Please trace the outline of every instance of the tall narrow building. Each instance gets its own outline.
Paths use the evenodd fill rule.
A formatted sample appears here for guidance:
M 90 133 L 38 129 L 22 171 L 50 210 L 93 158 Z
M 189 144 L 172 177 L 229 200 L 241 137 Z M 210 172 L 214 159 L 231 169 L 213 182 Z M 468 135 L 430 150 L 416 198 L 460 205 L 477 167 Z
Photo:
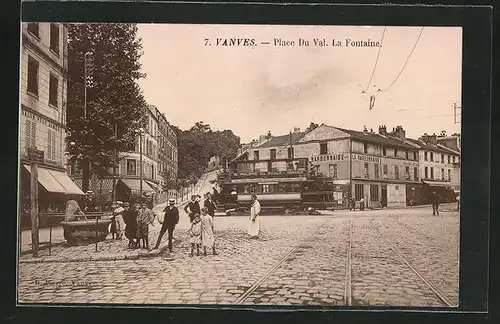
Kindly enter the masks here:
M 66 134 L 67 70 L 68 65 L 67 48 L 67 29 L 62 23 L 22 23 L 22 37 L 20 85 L 20 131 L 19 135 L 20 149 L 20 187 L 21 223 L 22 227 L 30 226 L 30 171 L 31 153 L 35 150 L 43 152 L 43 159 L 38 166 L 39 198 L 39 211 L 63 211 L 67 200 L 81 198 L 84 194 L 66 174 L 65 138 Z

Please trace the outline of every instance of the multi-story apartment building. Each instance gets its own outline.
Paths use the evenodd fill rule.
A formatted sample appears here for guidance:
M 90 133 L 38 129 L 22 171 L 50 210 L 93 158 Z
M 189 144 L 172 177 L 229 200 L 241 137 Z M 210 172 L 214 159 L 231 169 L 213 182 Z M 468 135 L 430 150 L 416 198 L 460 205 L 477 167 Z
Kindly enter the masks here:
M 29 207 L 30 179 L 29 162 L 29 150 L 34 149 L 43 151 L 44 158 L 38 167 L 39 193 L 39 210 L 44 211 L 50 207 L 51 210 L 63 210 L 66 200 L 81 197 L 84 193 L 71 181 L 66 172 L 65 140 L 66 132 L 67 71 L 68 64 L 67 49 L 67 29 L 62 23 L 22 23 L 22 37 L 20 87 L 20 124 L 21 200 L 22 210 Z M 30 219 L 22 217 L 22 225 Z
M 406 205 L 407 201 L 411 199 L 414 189 L 419 185 L 418 162 L 417 148 L 387 135 L 377 134 L 372 131 L 365 130 L 361 132 L 322 125 L 307 133 L 296 130 L 288 135 L 274 137 L 260 145 L 247 151 L 248 159 L 258 160 L 292 158 L 307 158 L 318 172 L 331 179 L 335 187 L 337 201 L 344 201 L 348 197 L 354 197 L 357 202 L 363 197 L 368 207 L 393 206 Z M 267 164 L 263 163 L 255 165 L 256 169 L 266 170 Z
M 163 191 L 164 177 L 164 170 L 168 170 L 172 180 L 176 179 L 178 170 L 177 157 L 177 140 L 176 135 L 173 129 L 168 123 L 166 118 L 154 105 L 149 105 L 146 111 L 147 121 L 142 133 L 137 135 L 134 150 L 130 152 L 119 152 L 117 174 L 113 178 L 113 168 L 109 169 L 106 175 L 98 177 L 93 177 L 90 181 L 90 187 L 95 194 L 103 197 L 102 199 L 109 201 L 112 199 L 113 183 L 115 183 L 116 193 L 116 199 L 128 201 L 140 195 L 141 185 L 141 175 L 142 177 L 142 189 L 143 195 L 150 197 L 152 202 L 157 202 L 156 199 Z M 81 186 L 81 171 L 77 168 L 72 168 L 72 175 L 75 179 L 76 183 Z M 141 157 L 142 159 L 142 176 L 141 173 Z
M 419 171 L 422 179 L 423 187 L 423 203 L 430 202 L 430 197 L 433 191 L 436 191 L 443 199 L 452 197 L 447 197 L 450 187 L 455 190 L 459 190 L 460 180 L 460 153 L 438 143 L 436 134 L 431 135 L 425 134 L 417 140 L 411 139 L 406 139 L 407 142 L 413 144 L 419 151 Z
M 160 176 L 162 187 L 165 184 L 176 180 L 178 172 L 178 155 L 177 136 L 174 130 L 169 124 L 165 115 L 156 108 L 155 107 L 157 116 L 158 124 L 158 171 Z M 165 177 L 169 177 L 169 179 L 165 179 Z

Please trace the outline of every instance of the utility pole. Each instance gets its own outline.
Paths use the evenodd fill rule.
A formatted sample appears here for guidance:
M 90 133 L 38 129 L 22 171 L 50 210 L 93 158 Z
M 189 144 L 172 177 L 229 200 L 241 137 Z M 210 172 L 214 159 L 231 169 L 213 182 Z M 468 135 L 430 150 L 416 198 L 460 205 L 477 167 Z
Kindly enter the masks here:
M 31 222 L 32 226 L 31 230 L 32 238 L 32 251 L 33 257 L 38 257 L 39 241 L 39 235 L 38 212 L 38 163 L 44 161 L 43 151 L 37 150 L 34 148 L 30 148 L 28 152 L 31 163 L 30 164 L 30 191 L 31 213 Z
M 458 106 L 456 102 L 453 103 L 454 115 L 453 113 L 454 117 L 454 124 L 460 123 L 461 122 L 457 122 L 457 110 L 462 108 Z
M 140 200 L 142 200 L 143 190 L 142 182 L 143 180 L 143 165 L 142 148 L 142 130 L 141 128 L 139 136 L 140 140 Z

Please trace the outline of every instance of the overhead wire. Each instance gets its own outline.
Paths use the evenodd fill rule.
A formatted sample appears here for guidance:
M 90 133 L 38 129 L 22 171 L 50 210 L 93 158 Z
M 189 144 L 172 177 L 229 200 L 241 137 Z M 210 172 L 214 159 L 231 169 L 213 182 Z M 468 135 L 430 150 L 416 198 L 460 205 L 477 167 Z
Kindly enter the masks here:
M 384 26 L 384 29 L 381 37 L 380 44 L 374 66 L 369 82 L 366 87 L 363 91 L 364 94 L 368 89 L 371 84 L 371 83 L 374 78 L 380 55 L 381 50 L 383 42 L 386 32 L 387 26 Z
M 379 91 L 381 92 L 387 92 L 397 81 L 402 74 L 406 67 L 408 63 L 418 44 L 422 34 L 425 27 L 422 27 L 420 31 L 416 41 L 413 47 L 404 64 L 402 68 L 396 77 L 393 81 L 386 89 L 382 90 Z

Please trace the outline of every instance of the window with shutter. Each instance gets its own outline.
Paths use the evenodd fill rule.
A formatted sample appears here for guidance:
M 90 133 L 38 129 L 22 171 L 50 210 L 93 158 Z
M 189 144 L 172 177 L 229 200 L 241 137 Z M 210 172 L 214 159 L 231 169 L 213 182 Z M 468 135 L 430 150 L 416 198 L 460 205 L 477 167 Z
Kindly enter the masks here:
M 47 159 L 51 160 L 53 159 L 51 153 L 52 153 L 51 149 L 52 139 L 52 133 L 50 129 L 48 131 L 47 151 Z

